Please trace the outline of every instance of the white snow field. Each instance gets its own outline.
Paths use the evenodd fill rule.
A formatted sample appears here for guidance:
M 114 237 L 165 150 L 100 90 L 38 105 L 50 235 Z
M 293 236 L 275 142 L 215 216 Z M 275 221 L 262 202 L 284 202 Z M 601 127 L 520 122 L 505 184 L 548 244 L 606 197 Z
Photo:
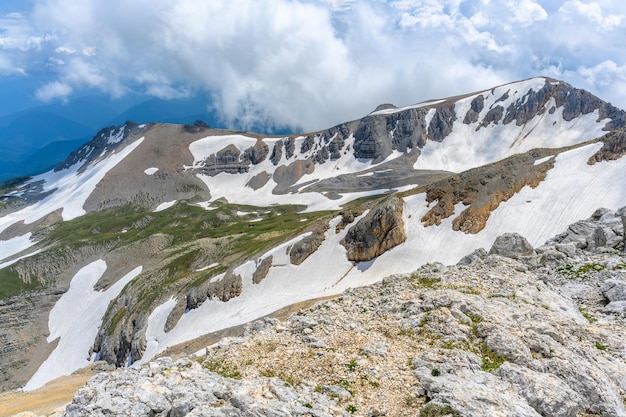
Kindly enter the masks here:
M 241 295 L 226 302 L 207 300 L 198 308 L 185 313 L 174 329 L 167 333 L 163 330 L 166 318 L 177 302 L 172 298 L 154 310 L 149 320 L 147 335 L 148 347 L 139 363 L 144 363 L 168 347 L 213 331 L 245 323 L 297 302 L 340 293 L 346 289 L 374 283 L 391 274 L 409 273 L 428 262 L 456 263 L 463 257 L 479 247 L 489 249 L 499 234 L 516 231 L 526 237 L 533 246 L 539 246 L 577 220 L 588 218 L 599 206 L 615 209 L 626 205 L 626 188 L 615 178 L 623 178 L 626 173 L 626 158 L 590 166 L 585 163 L 603 144 L 593 144 L 557 155 L 554 169 L 548 172 L 547 178 L 534 189 L 527 187 L 497 208 L 491 215 L 484 230 L 475 235 L 452 230 L 452 221 L 464 208 L 462 203 L 457 204 L 455 216 L 445 219 L 440 226 L 424 227 L 420 219 L 429 210 L 423 193 L 405 198 L 403 217 L 408 240 L 371 261 L 353 264 L 347 260 L 344 247 L 339 244 L 349 227 L 338 233 L 334 233 L 339 217 L 332 220 L 324 242 L 318 250 L 298 266 L 291 265 L 286 249 L 302 236 L 284 244 L 259 257 L 258 262 L 269 256 L 273 256 L 272 266 L 266 278 L 258 285 L 252 284 L 252 275 L 256 268 L 256 262 L 249 262 L 234 270 L 243 278 L 243 290 Z
M 591 113 L 580 116 L 568 122 L 563 119 L 563 107 L 557 108 L 551 115 L 549 109 L 556 105 L 553 98 L 547 106 L 547 111 L 530 119 L 525 125 L 517 126 L 515 122 L 504 124 L 500 121 L 495 125 L 490 124 L 486 127 L 479 127 L 481 121 L 493 105 L 501 105 L 504 109 L 530 90 L 537 90 L 543 87 L 545 80 L 540 77 L 522 82 L 503 86 L 481 93 L 485 99 L 483 110 L 479 113 L 478 121 L 470 124 L 463 123 L 465 115 L 470 108 L 471 102 L 477 95 L 464 98 L 456 102 L 455 111 L 457 118 L 453 125 L 453 130 L 442 142 L 428 141 L 422 151 L 414 166 L 417 169 L 432 169 L 459 172 L 500 160 L 514 154 L 526 152 L 534 148 L 558 148 L 580 143 L 603 136 L 606 132 L 602 130 L 610 119 L 598 121 L 599 115 L 597 110 Z M 513 90 L 508 99 L 497 101 L 509 90 Z M 513 94 L 516 89 L 518 94 Z
M 63 219 L 70 220 L 85 214 L 83 205 L 96 186 L 112 168 L 129 155 L 144 140 L 143 136 L 120 151 L 115 153 L 91 166 L 83 172 L 78 172 L 83 162 L 77 163 L 67 169 L 56 172 L 52 170 L 34 177 L 24 185 L 25 188 L 34 183 L 43 182 L 43 191 L 54 191 L 49 196 L 34 204 L 0 218 L 0 233 L 13 224 L 22 221 L 27 224 L 34 222 L 57 210 L 61 210 Z M 0 261 L 32 246 L 34 243 L 29 240 L 31 234 L 26 234 L 7 241 L 0 241 Z
M 58 344 L 48 358 L 42 364 L 23 389 L 27 391 L 37 389 L 54 379 L 71 373 L 90 364 L 96 357 L 90 357 L 89 351 L 94 342 L 106 311 L 111 300 L 118 296 L 126 284 L 142 272 L 142 267 L 137 267 L 121 278 L 105 291 L 97 291 L 93 288 L 105 272 L 107 268 L 105 261 L 98 260 L 80 269 L 72 279 L 69 290 L 60 298 L 50 312 L 48 325 L 50 332 L 47 341 L 51 343 L 58 339 Z

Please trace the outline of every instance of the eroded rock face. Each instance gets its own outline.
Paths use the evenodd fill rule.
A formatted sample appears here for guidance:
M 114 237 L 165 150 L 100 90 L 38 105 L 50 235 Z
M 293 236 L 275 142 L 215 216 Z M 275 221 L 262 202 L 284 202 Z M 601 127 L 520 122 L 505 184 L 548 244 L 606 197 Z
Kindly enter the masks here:
M 462 201 L 468 207 L 453 220 L 453 229 L 467 233 L 478 233 L 484 228 L 491 212 L 497 208 L 501 202 L 508 200 L 525 186 L 535 187 L 546 178 L 547 172 L 555 165 L 552 160 L 535 166 L 534 161 L 545 155 L 541 152 L 533 151 L 528 153 L 512 156 L 496 163 L 469 170 L 459 174 L 455 174 L 425 187 L 427 202 L 436 204 L 420 219 L 426 226 L 439 225 L 443 219 L 452 216 L 455 212 L 455 206 Z
M 318 229 L 314 231 L 308 236 L 305 237 L 292 245 L 288 250 L 291 264 L 295 265 L 299 265 L 318 249 L 325 239 L 324 234 L 325 230 Z
M 357 262 L 370 260 L 380 255 L 386 251 L 402 243 L 406 240 L 406 235 L 404 229 L 404 223 L 402 218 L 403 206 L 402 200 L 398 198 L 393 198 L 372 210 L 355 225 L 350 228 L 341 243 L 346 248 L 348 260 Z
M 273 256 L 270 256 L 257 263 L 257 268 L 253 274 L 252 281 L 255 284 L 259 284 L 266 277 L 269 272 L 271 265 L 272 267 Z

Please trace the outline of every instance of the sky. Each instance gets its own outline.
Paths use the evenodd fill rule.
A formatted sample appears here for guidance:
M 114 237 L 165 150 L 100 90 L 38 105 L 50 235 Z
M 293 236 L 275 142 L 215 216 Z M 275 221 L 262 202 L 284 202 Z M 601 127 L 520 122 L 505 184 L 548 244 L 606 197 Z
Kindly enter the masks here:
M 551 76 L 591 92 L 623 109 L 626 103 L 626 1 L 617 0 L 293 0 L 0 0 L 0 114 L 47 103 L 66 103 L 82 95 L 96 93 L 116 99 L 133 94 L 170 99 L 202 95 L 226 125 L 235 121 L 242 127 L 262 124 L 291 127 L 303 131 L 314 131 L 363 116 L 384 102 L 400 106 L 474 91 L 540 75 Z

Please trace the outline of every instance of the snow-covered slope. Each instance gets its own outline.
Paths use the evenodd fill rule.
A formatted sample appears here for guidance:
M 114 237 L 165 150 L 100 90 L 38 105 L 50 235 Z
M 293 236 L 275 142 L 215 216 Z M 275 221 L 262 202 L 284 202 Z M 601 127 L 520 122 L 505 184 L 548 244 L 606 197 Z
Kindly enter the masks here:
M 537 247 L 578 219 L 589 217 L 600 206 L 615 210 L 626 205 L 625 112 L 565 83 L 545 78 L 537 78 L 449 99 L 432 100 L 413 106 L 380 109 L 363 118 L 312 134 L 270 138 L 248 133 L 219 131 L 197 126 L 151 125 L 105 129 L 56 169 L 6 191 L 0 219 L 0 285 L 6 285 L 11 301 L 0 305 L 1 315 L 14 303 L 41 290 L 52 298 L 52 308 L 41 305 L 47 323 L 35 320 L 19 328 L 0 322 L 0 331 L 29 339 L 28 348 L 8 341 L 7 355 L 0 359 L 0 372 L 22 361 L 30 364 L 12 381 L 30 390 L 100 358 L 119 364 L 144 363 L 169 347 L 213 331 L 238 325 L 296 302 L 340 293 L 347 288 L 373 283 L 391 274 L 411 272 L 426 262 L 454 263 L 477 248 L 489 248 L 499 234 L 517 231 Z M 364 261 L 352 262 L 343 240 L 383 204 L 385 195 L 396 192 L 401 209 L 394 221 L 402 227 L 403 240 L 380 244 L 384 248 Z M 376 223 L 364 244 L 381 237 Z M 52 352 L 47 359 L 27 355 L 47 350 Z M 460 227 L 457 220 L 464 215 L 463 221 L 480 227 Z M 289 205 L 302 207 L 295 215 Z

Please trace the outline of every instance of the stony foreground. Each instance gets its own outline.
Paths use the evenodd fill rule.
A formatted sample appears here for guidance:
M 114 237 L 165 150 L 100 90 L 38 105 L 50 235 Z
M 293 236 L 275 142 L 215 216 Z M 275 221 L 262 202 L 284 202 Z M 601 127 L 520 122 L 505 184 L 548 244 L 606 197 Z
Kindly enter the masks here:
M 195 358 L 163 358 L 141 367 L 99 374 L 78 392 L 62 416 L 94 416 L 117 415 L 140 416 L 445 416 L 626 416 L 626 256 L 623 245 L 623 209 L 617 213 L 599 209 L 591 219 L 577 223 L 540 248 L 533 249 L 519 235 L 501 235 L 489 252 L 480 249 L 462 260 L 456 267 L 430 263 L 409 275 L 387 277 L 376 285 L 350 290 L 339 297 L 293 315 L 284 322 L 266 318 L 249 324 L 243 337 L 224 339 Z

